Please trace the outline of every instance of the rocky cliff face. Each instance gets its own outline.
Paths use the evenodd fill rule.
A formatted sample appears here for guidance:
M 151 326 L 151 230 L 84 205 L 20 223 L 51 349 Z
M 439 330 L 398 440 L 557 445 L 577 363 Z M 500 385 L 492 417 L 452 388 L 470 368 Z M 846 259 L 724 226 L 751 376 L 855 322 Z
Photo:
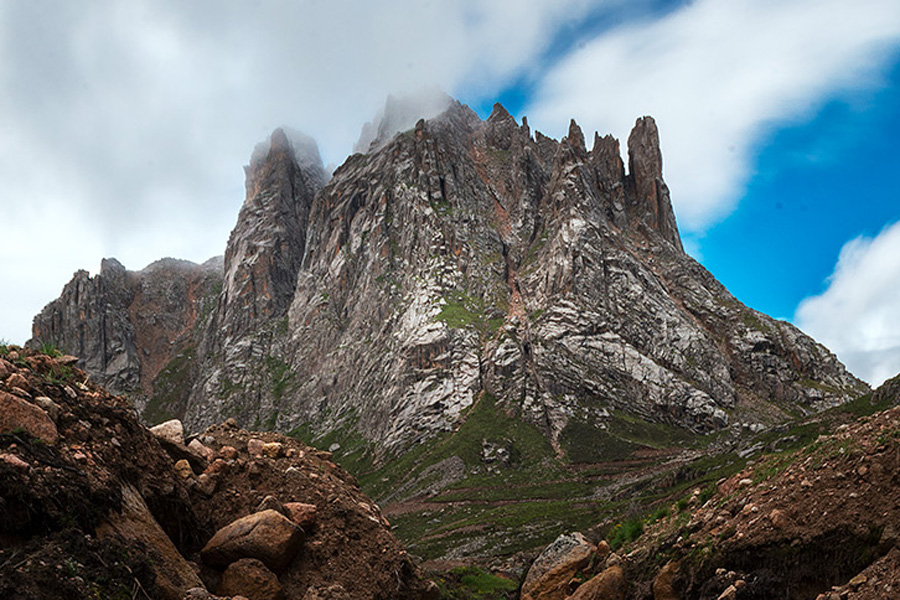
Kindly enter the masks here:
M 485 122 L 463 105 L 454 102 L 445 112 L 349 158 L 326 184 L 317 152 L 277 130 L 267 147 L 256 153 L 247 172 L 247 198 L 226 249 L 224 286 L 211 319 L 196 327 L 196 365 L 184 381 L 186 404 L 165 404 L 195 430 L 233 415 L 243 423 L 288 430 L 357 432 L 383 453 L 455 428 L 485 393 L 507 412 L 541 429 L 561 456 L 589 430 L 602 435 L 622 415 L 703 433 L 736 423 L 769 424 L 845 402 L 866 390 L 827 350 L 787 323 L 776 321 L 742 305 L 701 266 L 683 252 L 662 168 L 658 131 L 652 117 L 639 118 L 629 138 L 627 173 L 615 138 L 595 136 L 591 150 L 575 122 L 559 142 L 516 122 L 499 104 Z M 134 381 L 133 372 L 109 366 L 115 355 L 129 356 L 126 318 L 81 327 L 78 313 L 60 307 L 54 331 L 89 329 L 127 349 L 110 354 L 111 342 L 77 346 L 92 373 Z M 36 320 L 35 339 L 47 336 L 44 314 Z M 78 299 L 68 298 L 58 306 L 78 306 Z M 79 274 L 67 290 L 87 277 Z
M 92 278 L 87 271 L 79 271 L 65 287 L 60 297 L 49 304 L 34 318 L 32 346 L 42 342 L 54 344 L 80 357 L 79 365 L 97 382 L 115 393 L 130 394 L 142 408 L 151 396 L 164 390 L 154 388 L 154 383 L 170 362 L 178 358 L 182 364 L 190 361 L 191 334 L 197 325 L 214 307 L 222 286 L 222 259 L 216 258 L 199 265 L 184 260 L 162 259 L 137 272 L 129 271 L 115 259 L 103 259 L 99 273 Z

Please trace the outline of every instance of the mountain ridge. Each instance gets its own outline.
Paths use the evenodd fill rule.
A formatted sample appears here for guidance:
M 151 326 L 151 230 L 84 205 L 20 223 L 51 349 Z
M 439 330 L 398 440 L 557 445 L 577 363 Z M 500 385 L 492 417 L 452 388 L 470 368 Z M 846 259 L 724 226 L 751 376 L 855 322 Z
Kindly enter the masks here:
M 591 151 L 574 119 L 565 138 L 555 141 L 518 122 L 498 103 L 485 121 L 456 101 L 445 112 L 399 134 L 366 154 L 353 154 L 328 178 L 307 141 L 300 161 L 287 135 L 279 129 L 247 169 L 247 197 L 226 248 L 222 292 L 204 298 L 217 306 L 184 337 L 192 364 L 178 372 L 178 399 L 148 393 L 147 403 L 197 429 L 231 415 L 243 422 L 288 430 L 307 425 L 320 434 L 339 428 L 358 431 L 382 456 L 454 427 L 481 393 L 489 393 L 515 414 L 541 428 L 562 455 L 566 430 L 572 423 L 603 433 L 613 409 L 698 432 L 718 430 L 734 422 L 764 426 L 844 402 L 867 389 L 826 350 L 790 325 L 744 307 L 683 250 L 662 168 L 658 129 L 652 117 L 639 118 L 629 137 L 627 172 L 615 138 L 595 134 Z M 71 316 L 35 321 L 35 341 L 43 336 L 68 347 L 71 335 L 61 323 L 78 321 Z

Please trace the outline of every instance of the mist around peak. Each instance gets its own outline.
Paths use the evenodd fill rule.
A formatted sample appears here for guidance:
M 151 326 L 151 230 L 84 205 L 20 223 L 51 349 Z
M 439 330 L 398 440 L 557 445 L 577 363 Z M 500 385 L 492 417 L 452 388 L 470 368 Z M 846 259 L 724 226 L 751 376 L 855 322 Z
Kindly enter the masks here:
M 416 92 L 400 95 L 388 95 L 384 107 L 380 109 L 373 120 L 363 125 L 359 138 L 353 148 L 353 153 L 367 153 L 378 149 L 391 139 L 395 134 L 412 128 L 419 119 L 428 119 L 438 115 L 447 109 L 454 100 L 448 94 L 436 87 L 429 87 Z
M 265 160 L 273 144 L 273 139 L 278 138 L 277 133 L 280 129 L 291 148 L 295 159 L 299 166 L 305 168 L 324 169 L 317 142 L 314 138 L 300 131 L 287 127 L 281 127 L 268 138 L 256 145 L 251 155 L 250 164 L 251 170 L 261 162 Z

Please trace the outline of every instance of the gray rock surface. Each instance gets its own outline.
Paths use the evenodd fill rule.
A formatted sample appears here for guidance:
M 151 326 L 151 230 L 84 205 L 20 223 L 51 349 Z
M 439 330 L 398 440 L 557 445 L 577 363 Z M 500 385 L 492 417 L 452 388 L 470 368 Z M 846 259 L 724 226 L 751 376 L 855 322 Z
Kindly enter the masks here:
M 209 319 L 194 324 L 196 359 L 186 375 L 178 415 L 193 432 L 230 416 L 248 426 L 289 430 L 302 425 L 315 434 L 336 429 L 354 430 L 384 454 L 456 427 L 480 394 L 489 393 L 509 412 L 541 428 L 561 454 L 567 433 L 579 427 L 601 432 L 618 413 L 703 433 L 738 423 L 771 424 L 840 404 L 868 390 L 825 348 L 786 322 L 776 321 L 741 304 L 697 262 L 683 252 L 668 189 L 663 180 L 659 133 L 652 117 L 639 118 L 630 136 L 627 173 L 615 138 L 595 136 L 589 151 L 580 127 L 572 121 L 568 135 L 558 142 L 531 130 L 498 104 L 485 122 L 466 106 L 454 102 L 446 111 L 348 158 L 327 181 L 313 146 L 304 141 L 302 152 L 280 129 L 247 167 L 247 197 L 225 252 L 224 285 Z M 135 385 L 140 350 L 125 309 L 132 300 L 112 282 L 130 275 L 111 266 L 94 279 L 78 273 L 55 310 L 55 330 L 85 330 L 85 367 L 102 377 Z M 108 304 L 105 320 L 94 318 L 78 326 L 77 306 L 93 307 Z M 35 338 L 49 330 L 44 317 L 38 317 Z

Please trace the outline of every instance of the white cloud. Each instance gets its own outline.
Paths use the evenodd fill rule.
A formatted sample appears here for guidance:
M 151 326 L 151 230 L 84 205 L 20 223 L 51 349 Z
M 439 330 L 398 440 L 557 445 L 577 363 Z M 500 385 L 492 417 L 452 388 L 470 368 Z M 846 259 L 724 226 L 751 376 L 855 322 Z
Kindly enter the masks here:
M 637 116 L 654 115 L 659 126 L 666 174 L 680 224 L 687 230 L 700 231 L 730 213 L 751 172 L 753 148 L 776 123 L 811 115 L 829 97 L 847 90 L 876 86 L 890 50 L 900 44 L 900 2 L 887 0 L 698 0 L 662 18 L 624 26 L 598 38 L 561 61 L 541 82 L 535 99 L 526 112 L 531 123 L 555 136 L 564 134 L 570 117 L 575 116 L 586 130 L 614 133 L 624 142 Z
M 799 305 L 794 321 L 799 327 L 833 350 L 852 372 L 874 385 L 878 385 L 886 379 L 900 373 L 900 222 L 886 228 L 875 238 L 859 237 L 848 242 L 843 248 L 828 287 L 821 295 L 808 298 Z
M 14 239 L 17 248 L 0 261 L 0 286 L 18 291 L 0 300 L 0 336 L 21 342 L 29 335 L 30 317 L 57 294 L 76 268 L 95 269 L 102 256 L 116 256 L 129 268 L 138 269 L 162 256 L 172 255 L 198 261 L 222 252 L 243 198 L 243 171 L 255 145 L 282 124 L 304 131 L 318 140 L 325 162 L 342 162 L 366 121 L 372 118 L 387 96 L 433 84 L 453 93 L 495 94 L 544 51 L 561 25 L 581 18 L 588 9 L 617 4 L 623 0 L 536 0 L 526 5 L 510 0 L 486 3 L 475 0 L 429 2 L 420 0 L 265 2 L 102 0 L 88 4 L 49 0 L 0 1 L 0 232 L 8 249 Z

